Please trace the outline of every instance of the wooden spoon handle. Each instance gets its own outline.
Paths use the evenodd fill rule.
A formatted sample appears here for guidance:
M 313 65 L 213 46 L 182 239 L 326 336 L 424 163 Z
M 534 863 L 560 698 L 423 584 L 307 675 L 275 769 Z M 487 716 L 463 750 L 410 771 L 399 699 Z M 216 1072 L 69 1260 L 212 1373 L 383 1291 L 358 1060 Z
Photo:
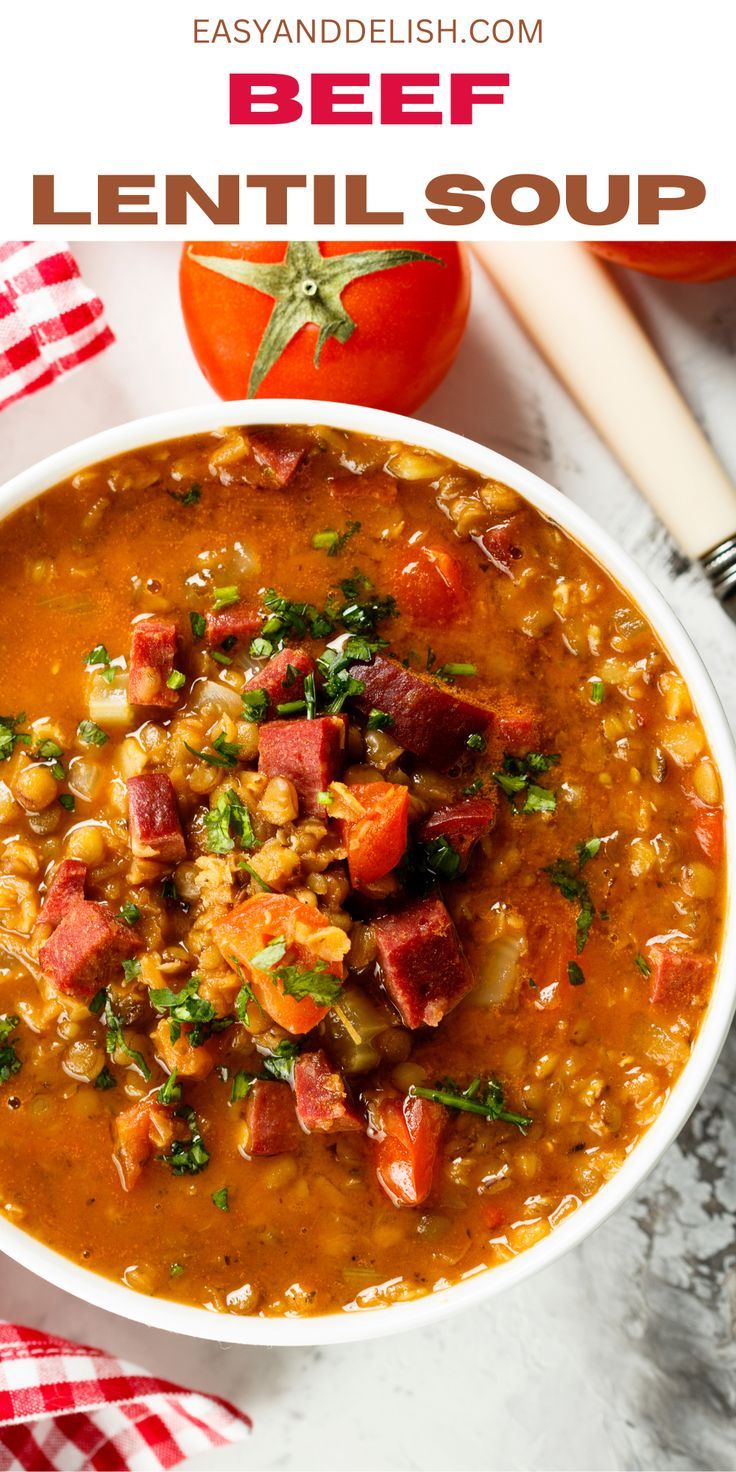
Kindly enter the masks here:
M 565 242 L 522 243 L 474 242 L 474 253 L 508 300 L 534 341 L 689 558 L 701 558 L 736 534 L 736 490 L 654 348 L 617 287 L 611 274 L 583 245 Z

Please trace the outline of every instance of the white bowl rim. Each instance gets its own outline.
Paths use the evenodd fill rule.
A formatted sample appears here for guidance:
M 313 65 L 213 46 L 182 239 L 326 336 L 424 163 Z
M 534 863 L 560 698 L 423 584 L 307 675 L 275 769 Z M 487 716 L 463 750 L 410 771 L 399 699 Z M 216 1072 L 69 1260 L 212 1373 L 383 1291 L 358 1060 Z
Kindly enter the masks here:
M 71 1261 L 0 1215 L 0 1251 L 54 1285 L 90 1303 L 141 1324 L 199 1338 L 240 1345 L 305 1346 L 363 1341 L 430 1325 L 464 1308 L 482 1304 L 560 1258 L 602 1224 L 641 1184 L 684 1125 L 711 1075 L 736 1010 L 736 916 L 732 916 L 733 856 L 736 852 L 736 747 L 719 698 L 701 659 L 668 603 L 630 557 L 587 513 L 534 473 L 477 442 L 424 421 L 356 405 L 311 400 L 259 399 L 210 403 L 141 418 L 99 433 L 46 458 L 0 487 L 0 518 L 82 469 L 108 458 L 167 440 L 233 426 L 324 425 L 419 446 L 510 485 L 590 552 L 646 615 L 689 686 L 723 781 L 728 881 L 723 946 L 713 995 L 692 1053 L 663 1108 L 616 1174 L 545 1238 L 515 1258 L 418 1299 L 377 1308 L 306 1317 L 261 1318 L 219 1313 L 141 1294 Z

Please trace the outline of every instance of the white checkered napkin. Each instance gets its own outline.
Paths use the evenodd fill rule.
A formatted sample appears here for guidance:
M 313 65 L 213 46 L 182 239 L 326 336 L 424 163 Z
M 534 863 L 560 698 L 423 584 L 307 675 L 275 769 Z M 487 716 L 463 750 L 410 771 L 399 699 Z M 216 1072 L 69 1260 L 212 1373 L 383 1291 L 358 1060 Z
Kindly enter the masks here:
M 79 366 L 111 344 L 115 339 L 105 320 L 102 301 L 84 284 L 72 254 L 63 243 L 43 242 L 0 242 L 0 408 L 51 383 L 60 376 Z

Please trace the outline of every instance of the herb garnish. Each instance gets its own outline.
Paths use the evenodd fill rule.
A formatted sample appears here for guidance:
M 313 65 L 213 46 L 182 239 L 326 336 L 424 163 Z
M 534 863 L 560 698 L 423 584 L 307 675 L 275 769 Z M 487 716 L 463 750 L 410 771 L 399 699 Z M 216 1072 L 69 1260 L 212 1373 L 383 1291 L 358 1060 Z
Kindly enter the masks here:
M 483 752 L 486 748 L 486 741 L 483 735 L 477 731 L 468 736 L 466 743 L 468 749 L 475 751 Z
M 249 690 L 244 690 L 241 697 L 243 705 L 243 716 L 246 721 L 257 724 L 263 721 L 267 716 L 269 705 L 269 696 L 265 689 L 256 688 Z
M 138 906 L 134 903 L 130 901 L 125 901 L 119 910 L 117 918 L 126 924 L 131 927 L 137 923 L 141 916 L 141 912 Z
M 394 724 L 394 719 L 392 715 L 373 707 L 368 714 L 367 723 L 367 730 L 386 730 L 391 728 Z
M 157 1010 L 169 1014 L 169 1029 L 171 1041 L 176 1042 L 181 1035 L 182 1023 L 188 1024 L 190 1029 L 187 1035 L 188 1043 L 195 1048 L 201 1046 L 210 1036 L 212 1032 L 222 1031 L 232 1024 L 232 1016 L 218 1018 L 213 1004 L 199 995 L 200 976 L 195 972 L 177 993 L 168 988 L 152 989 L 149 994 L 151 1003 Z
M 13 753 L 18 742 L 30 746 L 31 738 L 29 734 L 18 730 L 19 725 L 26 720 L 25 712 L 21 712 L 16 716 L 8 715 L 0 717 L 0 760 L 7 760 Z
M 131 958 L 122 960 L 122 966 L 125 982 L 130 983 L 141 975 L 141 962 L 136 958 Z
M 543 871 L 564 897 L 574 903 L 578 903 L 578 914 L 576 924 L 576 948 L 578 955 L 582 952 L 586 944 L 591 926 L 596 915 L 596 910 L 590 897 L 587 883 L 581 876 L 581 872 L 586 862 L 598 853 L 602 840 L 598 838 L 593 838 L 577 846 L 577 872 L 575 872 L 574 861 L 563 859 L 557 860 Z
M 107 733 L 103 730 L 93 720 L 81 720 L 76 731 L 81 741 L 88 745 L 92 745 L 100 747 L 107 743 L 109 738 Z
M 635 964 L 644 977 L 647 978 L 651 975 L 651 967 L 642 954 L 639 951 L 634 957 Z
M 75 807 L 75 797 L 70 793 L 63 793 L 59 795 L 58 801 L 63 808 L 68 811 L 74 811 Z
M 108 1054 L 112 1056 L 117 1052 L 121 1053 L 131 1061 L 146 1081 L 151 1079 L 151 1071 L 142 1054 L 137 1050 L 130 1047 L 126 1040 L 122 1023 L 115 1013 L 109 996 L 105 993 L 104 1010 L 103 1016 L 106 1027 L 105 1049 Z M 89 1010 L 93 1010 L 93 1003 L 97 1000 L 95 996 Z
M 571 985 L 576 986 L 584 984 L 585 980 L 584 972 L 578 963 L 574 961 L 569 961 L 567 965 L 568 978 Z
M 310 997 L 317 1005 L 328 1007 L 335 1001 L 342 988 L 342 981 L 332 973 L 324 960 L 317 960 L 313 968 L 309 969 L 290 964 L 280 965 L 287 953 L 286 939 L 282 935 L 275 938 L 251 959 L 250 964 L 261 970 L 269 971 L 273 979 L 281 984 L 283 992 L 298 1001 Z
M 95 669 L 109 685 L 115 680 L 116 670 L 112 663 L 108 652 L 104 644 L 99 644 L 83 656 L 83 661 L 89 669 Z
M 33 759 L 49 766 L 52 774 L 57 781 L 65 781 L 66 774 L 61 759 L 64 755 L 63 750 L 55 741 L 49 738 L 44 738 L 32 754 Z
M 520 757 L 505 753 L 502 770 L 493 772 L 493 778 L 504 792 L 515 811 L 525 813 L 554 812 L 556 808 L 556 793 L 532 780 L 535 776 L 547 772 L 551 766 L 559 762 L 560 756 L 555 753 L 548 754 L 532 752 Z M 515 799 L 521 792 L 525 795 L 523 805 L 517 807 Z
M 232 788 L 219 793 L 213 806 L 205 816 L 204 822 L 208 849 L 213 853 L 223 854 L 233 851 L 236 846 L 236 840 L 243 848 L 254 848 L 256 840 L 249 811 Z
M 361 530 L 361 524 L 358 520 L 348 523 L 342 534 L 332 529 L 327 529 L 314 535 L 312 539 L 312 547 L 316 550 L 326 551 L 328 557 L 335 557 L 340 553 L 351 537 Z
M 604 682 L 600 679 L 592 679 L 590 683 L 589 695 L 590 699 L 593 704 L 600 704 L 604 701 L 605 691 Z
M 196 749 L 185 740 L 184 744 L 187 750 L 196 757 L 209 765 L 225 769 L 230 769 L 236 766 L 240 749 L 237 744 L 227 740 L 223 731 L 212 742 L 213 753 Z
M 117 1087 L 117 1081 L 105 1064 L 94 1081 L 94 1087 L 101 1091 L 108 1091 Z
M 441 880 L 449 881 L 457 877 L 461 866 L 461 856 L 449 841 L 445 835 L 439 835 L 422 845 L 422 867 L 427 871 L 429 875 Z
M 254 867 L 245 860 L 240 860 L 238 867 L 244 869 L 258 886 L 262 890 L 269 893 L 275 893 L 274 889 L 257 871 Z
M 195 483 L 185 492 L 177 492 L 170 489 L 167 493 L 169 496 L 183 506 L 188 507 L 198 504 L 201 499 L 201 487 Z
M 230 1099 L 231 1103 L 237 1102 L 245 1098 L 257 1076 L 244 1070 L 239 1070 L 233 1075 L 231 1088 Z
M 263 1066 L 266 1073 L 275 1079 L 285 1082 L 290 1082 L 295 1061 L 301 1051 L 299 1043 L 283 1038 L 270 1056 L 264 1057 Z
M 181 1086 L 177 1083 L 178 1076 L 178 1072 L 175 1068 L 169 1075 L 162 1086 L 157 1093 L 157 1101 L 164 1105 L 169 1105 L 181 1099 Z
M 174 669 L 169 675 L 166 682 L 167 688 L 177 690 L 183 687 L 186 682 L 186 677 L 182 671 Z
M 446 1107 L 482 1116 L 492 1121 L 502 1121 L 515 1125 L 523 1134 L 533 1122 L 531 1118 L 506 1110 L 503 1087 L 498 1079 L 488 1078 L 484 1085 L 478 1075 L 463 1091 L 452 1079 L 445 1079 L 434 1089 L 413 1085 L 409 1089 L 410 1096 L 415 1096 L 439 1103 Z
M 15 1015 L 2 1015 L 0 1019 L 0 1083 L 5 1083 L 15 1074 L 19 1071 L 22 1065 L 17 1053 L 15 1045 L 11 1040 L 12 1036 L 20 1025 L 20 1018 Z
M 193 637 L 198 640 L 204 638 L 206 631 L 206 618 L 199 612 L 190 610 L 189 617 Z
M 309 672 L 304 679 L 304 700 L 308 719 L 314 719 L 316 715 L 317 703 L 315 676 L 313 672 Z
M 169 1167 L 174 1175 L 195 1174 L 200 1172 L 209 1164 L 210 1156 L 205 1147 L 194 1109 L 189 1108 L 180 1108 L 176 1110 L 176 1116 L 186 1120 L 189 1128 L 189 1138 L 185 1140 L 176 1140 L 172 1143 L 169 1153 L 158 1157 L 160 1161 Z
M 213 588 L 212 592 L 213 602 L 213 611 L 218 611 L 236 604 L 239 600 L 239 591 L 236 584 Z
M 229 1212 L 228 1187 L 223 1187 L 213 1193 L 211 1199 L 216 1208 L 224 1212 Z
M 434 672 L 435 676 L 446 683 L 453 684 L 458 677 L 473 677 L 477 672 L 477 666 L 473 663 L 451 662 L 438 666 Z

